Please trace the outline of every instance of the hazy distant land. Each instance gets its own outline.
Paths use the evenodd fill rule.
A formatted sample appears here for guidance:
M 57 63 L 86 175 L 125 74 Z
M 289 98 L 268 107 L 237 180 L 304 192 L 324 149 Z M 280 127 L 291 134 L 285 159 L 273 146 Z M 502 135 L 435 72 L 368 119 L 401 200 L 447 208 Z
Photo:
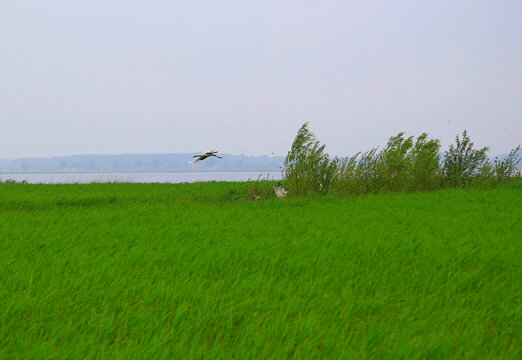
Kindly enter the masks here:
M 188 163 L 193 160 L 192 153 L 188 154 L 134 154 L 112 155 L 74 155 L 59 157 L 43 158 L 21 158 L 9 160 L 0 160 L 0 173 L 73 173 L 90 172 L 165 172 L 220 171 L 280 171 L 284 160 L 284 156 L 255 156 L 220 154 L 224 159 L 209 158 L 194 165 Z

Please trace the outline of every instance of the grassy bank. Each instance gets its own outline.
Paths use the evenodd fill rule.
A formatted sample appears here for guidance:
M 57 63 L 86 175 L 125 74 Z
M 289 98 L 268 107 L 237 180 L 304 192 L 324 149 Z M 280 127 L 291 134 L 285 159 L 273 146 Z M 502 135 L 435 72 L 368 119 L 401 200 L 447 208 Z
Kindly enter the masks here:
M 0 185 L 0 358 L 192 358 L 401 358 L 519 358 L 522 311 L 520 300 L 522 215 L 522 187 L 520 182 L 493 190 L 451 189 L 428 193 L 392 194 L 355 197 L 307 197 L 249 202 L 243 195 L 251 185 L 243 183 L 166 184 Z

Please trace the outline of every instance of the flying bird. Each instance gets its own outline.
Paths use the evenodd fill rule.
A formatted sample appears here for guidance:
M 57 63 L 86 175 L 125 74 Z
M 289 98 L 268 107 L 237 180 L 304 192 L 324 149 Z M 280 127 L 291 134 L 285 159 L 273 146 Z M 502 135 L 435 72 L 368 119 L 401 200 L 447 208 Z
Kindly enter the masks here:
M 197 159 L 192 163 L 194 164 L 199 161 L 201 161 L 209 157 L 213 157 L 212 156 L 216 157 L 220 159 L 224 159 L 223 158 L 217 155 L 218 151 L 214 151 L 213 150 L 200 154 L 192 156 L 195 157 L 199 158 Z

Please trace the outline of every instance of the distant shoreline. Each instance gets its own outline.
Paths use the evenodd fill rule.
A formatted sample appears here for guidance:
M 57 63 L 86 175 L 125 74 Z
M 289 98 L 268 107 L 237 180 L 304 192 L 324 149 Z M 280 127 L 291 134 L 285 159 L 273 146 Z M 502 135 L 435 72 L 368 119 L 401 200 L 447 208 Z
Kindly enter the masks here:
M 194 156 L 190 154 L 126 154 L 121 155 L 73 155 L 61 157 L 45 158 L 22 158 L 10 160 L 0 160 L 0 174 L 94 174 L 117 173 L 171 173 L 214 172 L 256 172 L 279 171 L 284 163 L 284 157 L 275 157 L 263 156 L 251 157 L 242 155 L 220 154 L 224 159 L 209 159 L 198 162 L 195 167 L 192 162 Z

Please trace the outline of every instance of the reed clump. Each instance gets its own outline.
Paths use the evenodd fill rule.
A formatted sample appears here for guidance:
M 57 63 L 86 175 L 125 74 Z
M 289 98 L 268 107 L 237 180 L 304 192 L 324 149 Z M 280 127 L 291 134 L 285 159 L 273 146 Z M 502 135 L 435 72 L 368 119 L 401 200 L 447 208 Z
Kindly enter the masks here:
M 487 154 L 490 148 L 486 147 L 476 149 L 465 129 L 461 136 L 456 136 L 455 142 L 442 154 L 440 140 L 430 138 L 426 132 L 416 137 L 412 136 L 406 137 L 404 131 L 390 137 L 384 149 L 376 147 L 364 152 L 359 152 L 352 156 L 331 158 L 325 150 L 325 145 L 321 144 L 309 127 L 308 121 L 300 128 L 284 163 L 283 180 L 291 196 L 297 196 L 311 193 L 326 194 L 330 193 L 345 194 L 373 194 L 391 192 L 431 191 L 445 188 L 487 187 L 492 188 L 521 178 L 521 172 L 518 166 L 521 160 L 519 155 L 520 145 L 513 149 L 505 159 L 489 160 Z

